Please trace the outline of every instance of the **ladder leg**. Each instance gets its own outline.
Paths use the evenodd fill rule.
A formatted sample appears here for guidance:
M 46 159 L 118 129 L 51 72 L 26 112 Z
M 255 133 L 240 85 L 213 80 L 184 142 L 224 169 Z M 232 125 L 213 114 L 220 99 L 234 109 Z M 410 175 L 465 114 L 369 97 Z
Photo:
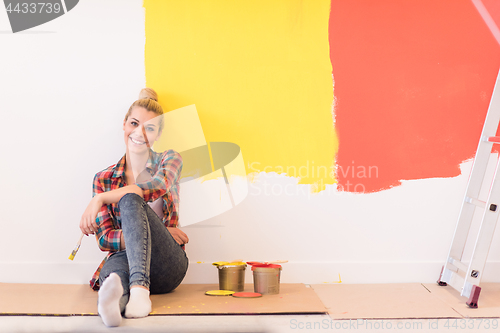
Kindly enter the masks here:
M 443 272 L 445 268 L 445 266 L 443 266 L 441 270 L 441 272 L 438 280 L 437 281 L 438 285 L 443 286 L 447 286 L 447 283 L 443 281 Z
M 472 290 L 468 300 L 466 303 L 470 308 L 478 308 L 478 300 L 481 289 L 481 287 L 474 285 L 472 288 Z

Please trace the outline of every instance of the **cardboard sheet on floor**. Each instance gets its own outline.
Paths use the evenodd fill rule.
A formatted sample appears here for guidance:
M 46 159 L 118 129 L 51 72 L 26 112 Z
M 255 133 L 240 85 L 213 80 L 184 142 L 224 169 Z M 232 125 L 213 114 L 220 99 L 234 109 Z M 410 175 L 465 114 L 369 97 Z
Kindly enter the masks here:
M 391 319 L 414 318 L 461 318 L 461 316 L 443 301 L 433 295 L 420 283 L 411 283 L 409 284 L 315 284 L 311 286 L 325 305 L 331 318 L 334 319 Z
M 16 284 L 0 283 L 0 314 L 19 314 L 42 315 L 97 315 L 97 292 L 92 291 L 88 285 L 23 284 Z
M 303 284 L 281 284 L 280 295 L 267 295 L 257 298 L 237 298 L 230 296 L 206 296 L 205 291 L 218 289 L 218 285 L 210 284 L 181 284 L 174 292 L 162 295 L 152 295 L 152 315 L 201 314 L 269 314 L 301 313 L 305 314 L 326 313 L 325 307 L 312 288 L 308 288 Z M 96 315 L 97 309 L 97 292 L 92 291 L 87 285 L 60 285 L 12 284 L 0 283 L 0 315 L 11 314 L 54 315 Z M 245 291 L 253 291 L 253 285 L 245 285 Z
M 440 286 L 436 283 L 430 283 L 426 284 L 423 284 L 433 295 L 441 300 L 465 317 L 474 318 L 500 317 L 500 283 L 481 283 L 481 292 L 478 301 L 478 308 L 474 309 L 470 308 L 465 304 L 468 298 L 461 296 L 459 292 L 450 286 Z
M 207 285 L 201 284 L 186 284 L 180 286 L 172 293 L 164 295 L 152 295 L 151 297 L 153 304 L 152 314 L 267 314 L 278 314 L 295 313 L 310 314 L 327 313 L 325 307 L 312 288 L 308 288 L 303 284 L 280 284 L 280 294 L 274 295 L 266 295 L 256 298 L 238 298 L 230 296 L 209 296 L 205 295 L 205 291 L 218 289 L 218 285 L 211 284 Z M 253 284 L 246 284 L 244 291 L 253 292 Z

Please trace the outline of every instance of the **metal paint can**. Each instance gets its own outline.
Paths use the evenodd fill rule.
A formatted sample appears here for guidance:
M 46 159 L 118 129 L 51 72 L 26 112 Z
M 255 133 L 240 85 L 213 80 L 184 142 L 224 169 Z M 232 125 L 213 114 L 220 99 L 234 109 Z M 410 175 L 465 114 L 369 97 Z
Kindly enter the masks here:
M 217 265 L 219 278 L 219 290 L 230 290 L 236 292 L 240 292 L 244 290 L 244 284 L 246 264 L 244 263 L 229 263 L 225 265 Z
M 280 265 L 270 264 L 254 264 L 252 266 L 254 286 L 254 291 L 263 295 L 279 294 L 280 286 L 280 275 L 282 268 Z

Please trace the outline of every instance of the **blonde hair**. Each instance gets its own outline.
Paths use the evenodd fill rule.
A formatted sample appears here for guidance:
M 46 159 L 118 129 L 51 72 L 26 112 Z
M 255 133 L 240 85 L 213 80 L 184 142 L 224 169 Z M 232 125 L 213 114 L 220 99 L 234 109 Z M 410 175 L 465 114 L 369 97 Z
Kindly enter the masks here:
M 125 116 L 125 120 L 126 122 L 131 113 L 134 107 L 141 107 L 145 108 L 148 112 L 154 112 L 158 116 L 160 116 L 159 132 L 161 132 L 164 126 L 163 118 L 162 116 L 164 112 L 161 106 L 157 101 L 157 94 L 153 89 L 149 88 L 145 88 L 141 90 L 139 95 L 139 99 L 134 102 L 130 107 L 128 111 Z
M 151 99 L 157 102 L 158 102 L 158 98 L 157 94 L 153 89 L 149 88 L 143 88 L 140 92 L 138 99 Z

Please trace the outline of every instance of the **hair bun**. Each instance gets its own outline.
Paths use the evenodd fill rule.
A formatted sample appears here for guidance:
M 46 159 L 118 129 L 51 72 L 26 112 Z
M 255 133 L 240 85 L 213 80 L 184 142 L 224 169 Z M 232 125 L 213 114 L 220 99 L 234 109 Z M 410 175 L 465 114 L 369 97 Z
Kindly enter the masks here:
M 157 102 L 158 102 L 158 98 L 157 94 L 153 89 L 149 88 L 144 88 L 140 91 L 139 98 L 140 99 L 151 99 Z

